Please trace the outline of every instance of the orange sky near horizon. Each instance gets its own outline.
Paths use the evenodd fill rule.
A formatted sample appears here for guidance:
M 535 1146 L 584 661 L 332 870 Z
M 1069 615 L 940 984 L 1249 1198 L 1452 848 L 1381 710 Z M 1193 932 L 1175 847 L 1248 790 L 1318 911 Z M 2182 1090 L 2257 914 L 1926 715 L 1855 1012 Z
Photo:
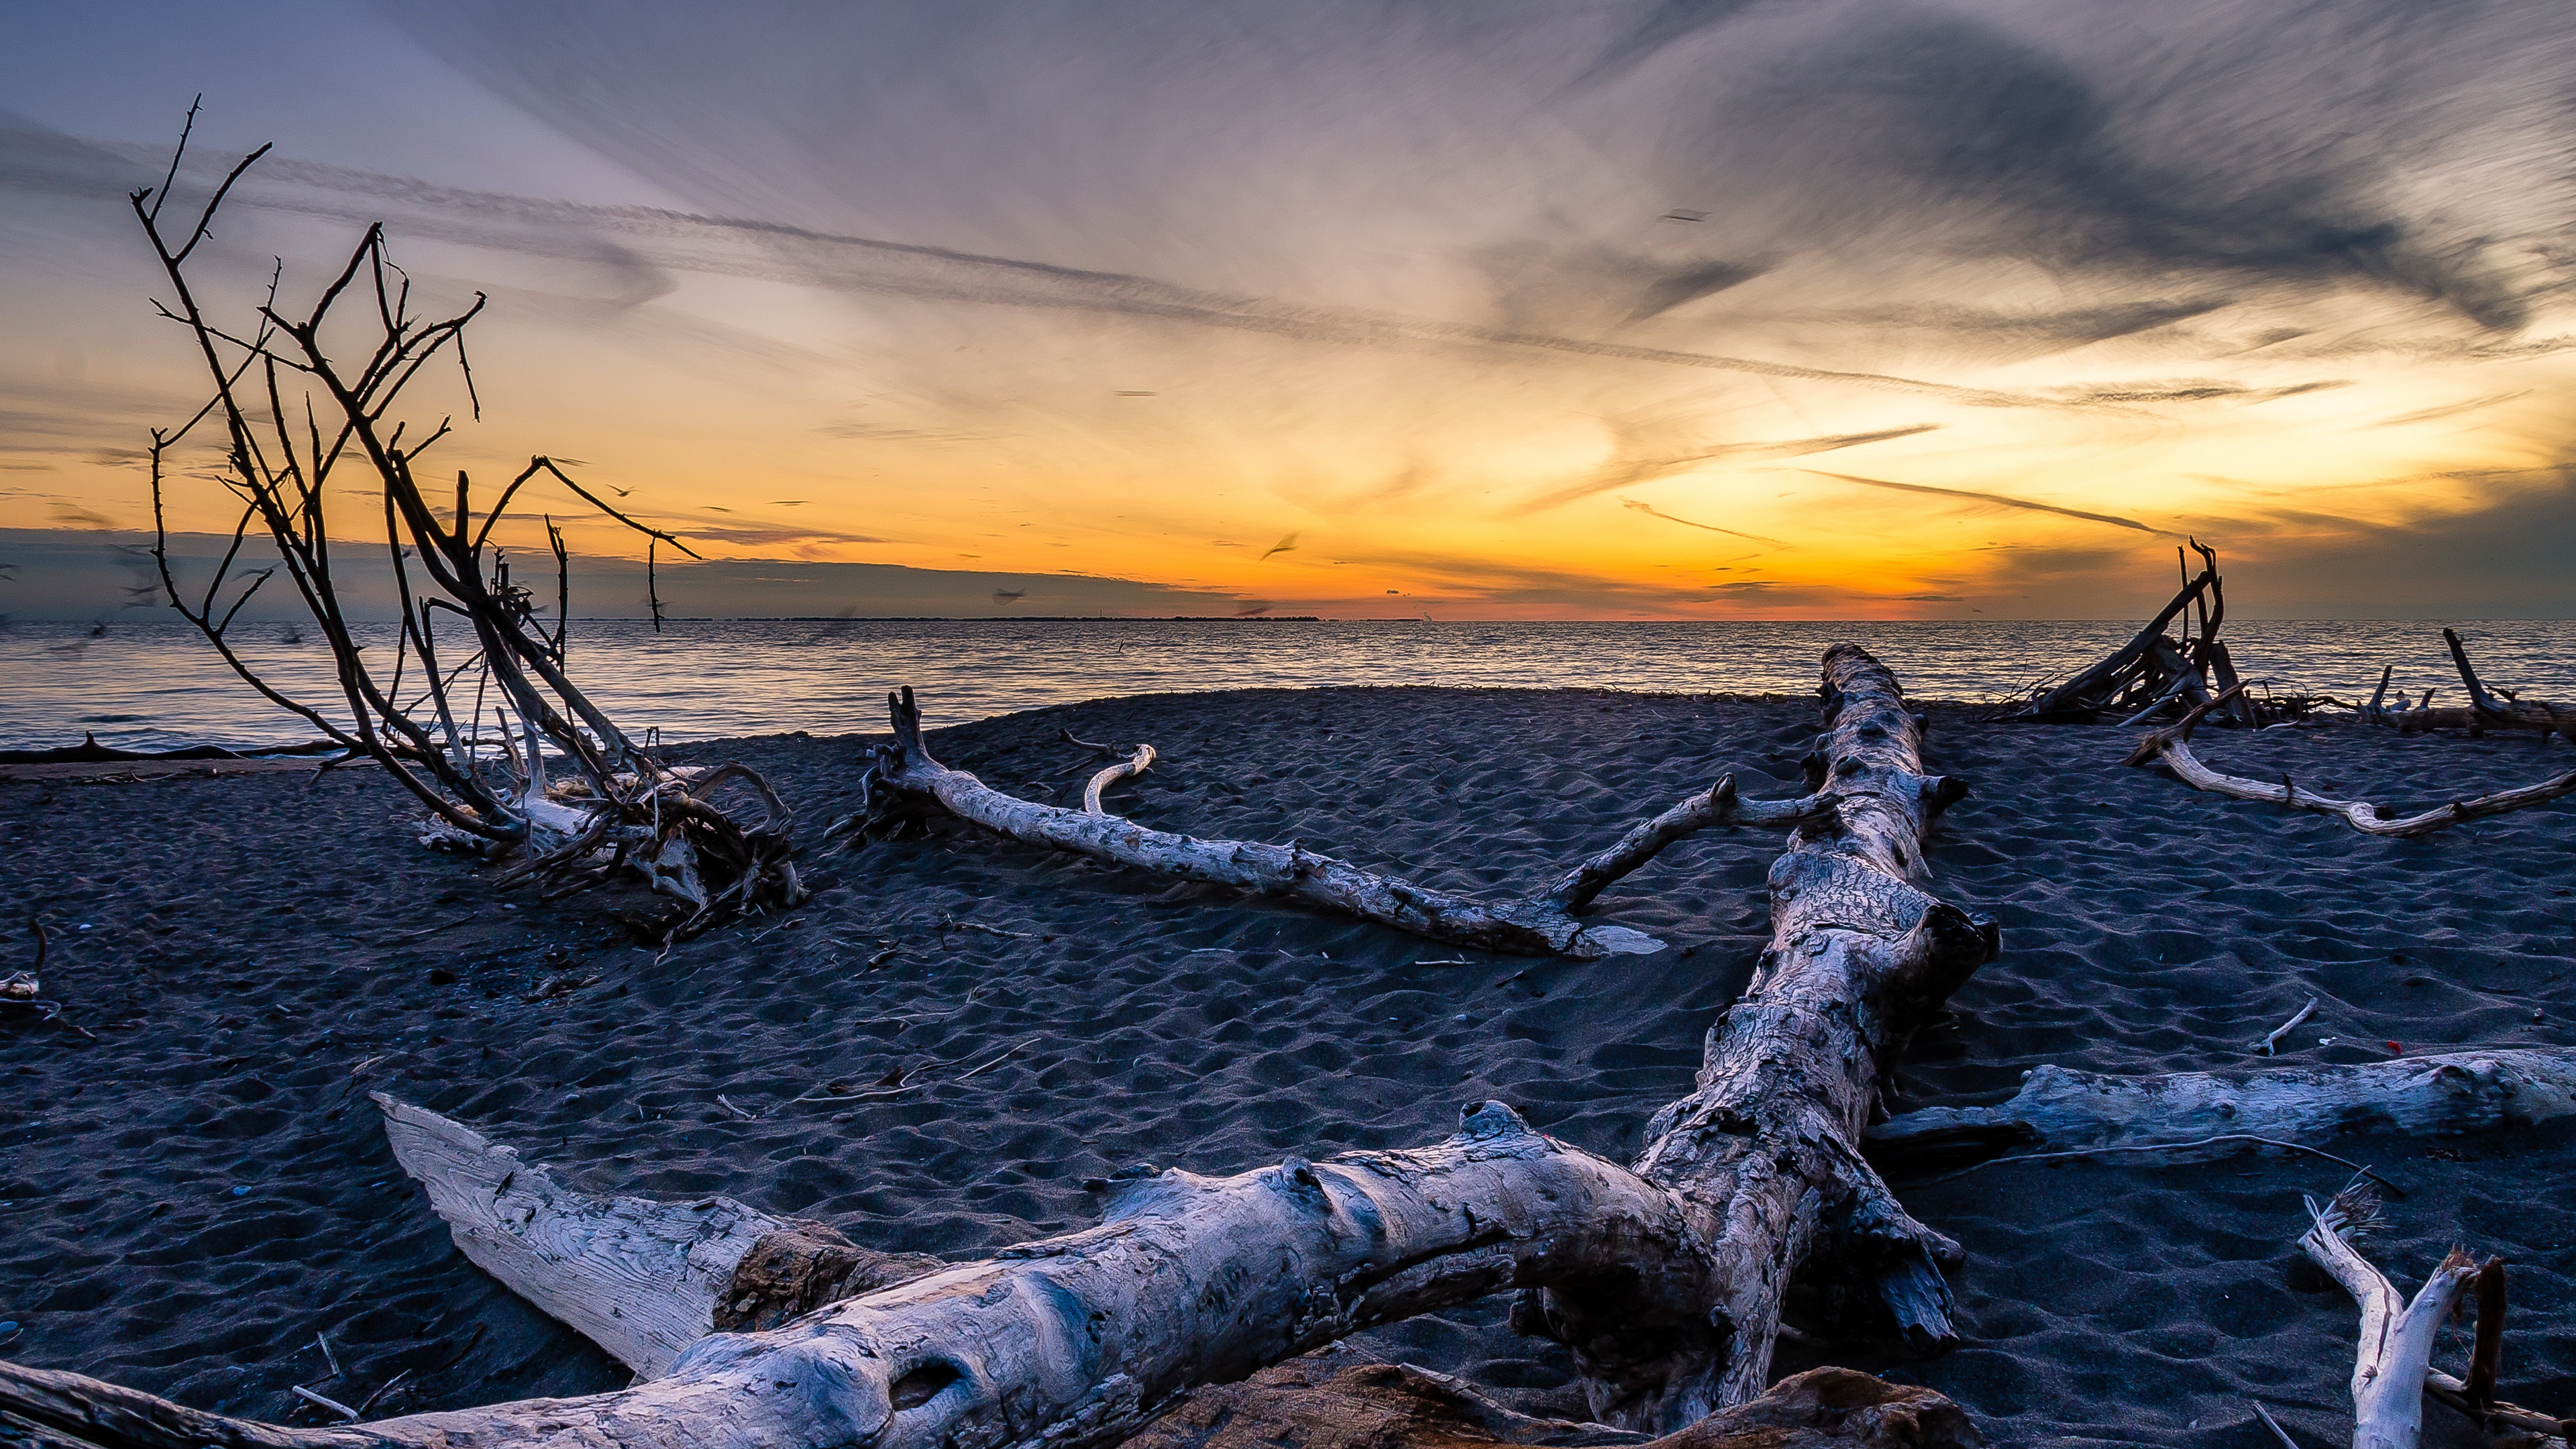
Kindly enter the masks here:
M 203 265 L 237 318 L 280 255 L 293 297 L 368 220 L 383 219 L 421 291 L 440 303 L 490 293 L 471 340 L 484 411 L 431 456 L 493 488 L 540 451 L 712 557 L 1131 579 L 1205 592 L 1214 604 L 1353 618 L 2122 617 L 2168 587 L 2185 536 L 2219 545 L 2248 612 L 2576 611 L 2548 549 L 2567 536 L 2575 380 L 2556 111 L 2496 104 L 2516 79 L 2483 64 L 2522 33 L 2454 33 L 2373 99 L 2362 75 L 2267 109 L 2265 58 L 2221 53 L 2240 34 L 2158 34 L 2174 73 L 2143 90 L 2110 41 L 2011 33 L 2016 20 L 1962 5 L 1893 38 L 1773 12 L 1658 45 L 1588 92 L 1549 72 L 1543 49 L 1460 55 L 1446 34 L 1356 37 L 1409 51 L 1422 95 L 1387 94 L 1358 48 L 1298 62 L 1220 50 L 1110 130 L 1154 164 L 1109 161 L 1067 139 L 1084 172 L 998 163 L 977 187 L 778 150 L 780 128 L 667 142 L 686 117 L 560 115 L 448 40 L 424 74 L 470 77 L 521 107 L 491 126 L 554 134 L 566 172 L 597 161 L 598 203 L 407 175 L 296 137 L 246 185 Z M 32 343 L 1 359 L 0 528 L 148 528 L 141 435 L 194 406 L 184 335 L 142 311 L 155 282 L 120 193 L 155 148 L 19 125 L 0 182 L 42 204 L 0 279 L 0 320 Z M 1831 41 L 1861 80 L 1825 70 L 1817 103 L 1763 111 L 1781 161 L 1731 130 L 1675 161 L 1670 110 L 1713 69 L 1756 103 L 1777 78 L 1741 55 L 1808 54 Z M 2080 157 L 2036 117 L 1886 67 L 1928 43 L 2000 71 L 2006 96 L 2084 85 Z M 1020 76 L 1044 36 L 1008 36 L 947 60 L 965 75 Z M 1064 85 L 1102 89 L 1176 63 L 1155 54 L 1075 57 Z M 577 552 L 634 557 L 641 541 L 557 498 Z M 224 495 L 203 481 L 174 490 L 174 528 L 228 530 Z M 1027 119 L 984 112 L 961 147 L 988 159 L 1028 145 Z M 1960 127 L 2004 179 L 1900 136 L 1924 125 Z M 1231 76 L 1251 116 L 1200 137 L 1192 109 Z M 228 137 L 214 126 L 180 191 L 201 195 Z M 445 375 L 419 388 L 414 417 L 463 407 Z M 1621 44 L 1617 15 L 1585 22 L 1596 50 Z M 1357 119 L 1314 101 L 1319 66 Z M 375 516 L 366 491 L 342 515 L 361 531 Z

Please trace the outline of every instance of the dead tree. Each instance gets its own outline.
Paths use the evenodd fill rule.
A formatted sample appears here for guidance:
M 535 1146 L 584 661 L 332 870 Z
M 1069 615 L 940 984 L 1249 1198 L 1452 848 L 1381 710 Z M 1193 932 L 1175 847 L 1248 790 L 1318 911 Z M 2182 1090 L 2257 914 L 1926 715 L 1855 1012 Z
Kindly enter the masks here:
M 442 518 L 417 475 L 423 455 L 450 432 L 451 418 L 420 429 L 391 415 L 422 370 L 451 353 L 478 417 L 463 335 L 485 299 L 443 318 L 415 313 L 410 280 L 389 257 L 382 226 L 371 226 L 307 309 L 291 311 L 282 300 L 283 262 L 243 326 L 216 321 L 187 269 L 232 188 L 269 149 L 263 146 L 232 168 L 183 237 L 158 225 L 185 156 L 184 132 L 163 186 L 136 190 L 128 199 L 176 297 L 158 311 L 186 329 L 212 386 L 208 402 L 178 428 L 153 432 L 150 456 L 159 577 L 169 600 L 249 686 L 352 755 L 371 758 L 430 812 L 432 838 L 519 860 L 511 875 L 560 893 L 628 871 L 685 907 L 679 929 L 694 929 L 733 909 L 793 904 L 803 894 L 790 861 L 789 811 L 758 775 L 739 765 L 676 771 L 642 749 L 572 681 L 568 659 L 569 559 L 552 517 L 542 520 L 555 567 L 552 607 L 517 580 L 493 535 L 524 487 L 550 483 L 655 542 L 684 543 L 610 506 L 547 458 L 537 457 L 478 512 L 467 473 L 456 473 L 452 511 Z M 264 679 L 228 642 L 228 629 L 260 587 L 283 570 L 332 652 L 345 715 L 293 698 Z M 382 497 L 378 545 L 389 560 L 401 617 L 390 661 L 370 660 L 340 597 L 328 497 L 348 490 L 354 474 Z M 203 588 L 183 588 L 169 558 L 165 498 L 177 449 L 206 424 L 221 431 L 218 482 L 241 506 L 229 544 Z M 275 549 L 278 563 L 235 582 L 255 526 Z M 324 332 L 370 331 L 363 354 L 325 349 Z
M 1784 801 L 1740 800 L 1730 776 L 1633 828 L 1611 848 L 1580 863 L 1538 895 L 1504 903 L 1482 901 L 1379 874 L 1297 845 L 1196 838 L 1141 826 L 1104 810 L 1099 793 L 1108 782 L 1143 771 L 1155 754 L 1143 745 L 1129 761 L 1100 770 L 1087 787 L 1082 811 L 1040 804 L 993 790 L 972 774 L 943 765 L 927 749 L 913 692 L 907 688 L 888 698 L 894 740 L 878 750 L 862 780 L 862 808 L 827 832 L 859 839 L 896 836 L 928 819 L 950 816 L 1024 842 L 1148 872 L 1298 900 L 1442 942 L 1492 951 L 1588 958 L 1662 950 L 1663 942 L 1630 928 L 1589 923 L 1580 914 L 1610 885 L 1650 861 L 1669 844 L 1707 827 L 1738 824 L 1791 826 L 1828 817 L 1833 807 L 1822 793 Z
M 1657 1114 L 1635 1168 L 1623 1168 L 1542 1136 L 1502 1103 L 1469 1104 L 1455 1136 L 1421 1149 L 1302 1159 L 1220 1180 L 1142 1166 L 1102 1182 L 1103 1225 L 852 1295 L 762 1332 L 714 1332 L 678 1350 L 662 1374 L 615 1393 L 414 1416 L 332 1431 L 287 1431 L 210 1416 L 97 1381 L 0 1365 L 0 1412 L 38 1426 L 51 1446 L 470 1449 L 543 1440 L 648 1449 L 813 1443 L 915 1449 L 963 1444 L 1088 1449 L 1122 1440 L 1195 1385 L 1235 1379 L 1360 1329 L 1505 1290 L 1528 1290 L 1513 1320 L 1571 1345 L 1597 1418 L 1616 1427 L 1667 1433 L 1762 1396 L 1785 1291 L 1795 1273 L 1858 1287 L 1922 1343 L 1948 1341 L 1947 1292 L 1938 1269 L 1958 1248 L 1905 1213 L 1857 1147 L 1883 1069 L 1939 1002 L 1996 949 L 1994 926 L 1928 894 L 1923 833 L 1964 787 L 1920 772 L 1920 727 L 1885 668 L 1856 647 L 1838 645 L 1825 659 L 1822 805 L 1771 871 L 1774 935 L 1748 991 L 1712 1031 L 1696 1091 Z M 546 1182 L 516 1200 L 517 1166 L 486 1191 L 497 1150 L 424 1125 L 456 1175 L 441 1209 L 528 1268 L 512 1285 L 542 1305 L 582 1296 L 613 1321 L 695 1325 L 694 1313 L 738 1312 L 801 1307 L 848 1256 L 730 1203 L 585 1205 Z M 671 1213 L 728 1214 L 704 1233 L 676 1229 Z
M 2473 819 L 2508 813 L 2576 793 L 2576 767 L 2538 783 L 2444 804 L 2412 815 L 2390 818 L 2383 807 L 2367 801 L 2334 799 L 2299 788 L 2286 773 L 2278 784 L 2225 774 L 2201 762 L 2188 746 L 2189 736 L 2205 715 L 2226 703 L 2232 691 L 2196 707 L 2174 725 L 2143 737 L 2125 763 L 2136 768 L 2160 763 L 2177 778 L 2197 789 L 2234 798 L 2331 815 L 2365 834 L 2394 837 L 2421 836 Z

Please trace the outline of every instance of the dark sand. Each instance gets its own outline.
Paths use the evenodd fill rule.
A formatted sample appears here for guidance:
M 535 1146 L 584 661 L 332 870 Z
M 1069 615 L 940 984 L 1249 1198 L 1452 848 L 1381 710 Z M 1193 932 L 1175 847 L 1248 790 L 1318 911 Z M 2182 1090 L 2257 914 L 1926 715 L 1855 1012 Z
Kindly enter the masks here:
M 0 971 L 25 963 L 30 910 L 58 931 L 45 986 L 98 1041 L 9 1013 L 0 1034 L 0 1316 L 24 1325 L 0 1355 L 119 1380 L 238 1415 L 315 1423 L 291 1383 L 354 1402 L 411 1368 L 375 1415 L 617 1386 L 623 1371 L 469 1267 L 388 1153 L 364 1090 L 389 1090 L 494 1133 L 594 1189 L 679 1197 L 722 1191 L 774 1211 L 831 1218 L 862 1243 L 963 1257 L 1091 1221 L 1082 1179 L 1143 1160 L 1211 1173 L 1443 1135 L 1461 1103 L 1496 1096 L 1572 1143 L 1625 1158 L 1649 1112 L 1687 1090 L 1704 1033 L 1764 941 L 1770 832 L 1725 832 L 1680 845 L 1605 901 L 1608 918 L 1664 934 L 1673 950 L 1588 964 L 1491 958 L 1225 892 L 1169 884 L 970 834 L 810 859 L 820 898 L 788 919 L 732 926 L 662 957 L 633 945 L 600 897 L 541 907 L 412 842 L 406 804 L 376 772 L 0 784 Z M 2409 842 L 2366 839 L 2332 820 L 2201 795 L 2118 763 L 2131 737 L 2113 729 L 1996 727 L 1936 708 L 1932 763 L 1974 782 L 1933 851 L 1948 894 L 2001 916 L 2005 945 L 1901 1071 L 1902 1106 L 2000 1098 L 2038 1062 L 2133 1073 L 2230 1066 L 2312 992 L 2326 1001 L 2288 1059 L 2360 1062 L 2404 1050 L 2563 1043 L 2576 1010 L 2576 801 Z M 1456 889 L 1517 891 L 1726 769 L 1752 793 L 1787 793 L 1813 730 L 1807 703 L 1539 692 L 1356 690 L 1137 698 L 997 719 L 935 736 L 945 758 L 1007 788 L 1072 803 L 1092 762 L 1055 737 L 1155 742 L 1163 761 L 1112 798 L 1141 821 L 1201 834 L 1289 839 Z M 2333 1164 L 2282 1155 L 1996 1167 L 1903 1194 L 1971 1254 L 1958 1283 L 1969 1348 L 1932 1362 L 1864 1343 L 1830 1356 L 1950 1392 L 2002 1443 L 2266 1444 L 2247 1402 L 2259 1395 L 2309 1444 L 2344 1437 L 2355 1318 L 2347 1299 L 2295 1258 L 2301 1196 L 2341 1185 Z M 2438 1142 L 2349 1137 L 2334 1145 L 2410 1189 L 2369 1249 L 2409 1288 L 2454 1240 L 2514 1261 L 2507 1387 L 2527 1405 L 2576 1413 L 2576 1212 L 2566 1192 L 2570 1129 Z M 2566 768 L 2568 747 L 2318 729 L 2203 738 L 2214 763 L 2413 806 Z M 1510 1334 L 1490 1304 L 1369 1335 L 1356 1350 L 1471 1376 L 1527 1409 L 1572 1411 L 1563 1352 Z M 852 803 L 860 739 L 766 738 L 691 749 L 767 770 L 815 829 Z M 817 1085 L 937 1060 L 925 1089 L 855 1109 L 788 1101 Z M 317 1329 L 348 1371 L 326 1381 Z M 1783 1373 L 1818 1360 L 1784 1342 Z M 2437 1408 L 2428 1444 L 2456 1438 Z

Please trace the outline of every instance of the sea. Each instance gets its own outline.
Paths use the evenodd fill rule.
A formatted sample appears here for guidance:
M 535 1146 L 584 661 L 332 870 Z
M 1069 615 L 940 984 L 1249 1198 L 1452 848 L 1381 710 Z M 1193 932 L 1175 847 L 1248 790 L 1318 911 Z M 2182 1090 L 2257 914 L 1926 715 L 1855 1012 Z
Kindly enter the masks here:
M 1991 701 L 2097 659 L 2133 635 L 2140 622 L 1498 622 L 1219 620 L 833 620 L 689 621 L 573 621 L 568 642 L 571 677 L 631 732 L 676 741 L 801 731 L 826 735 L 883 729 L 887 691 L 910 685 L 933 727 L 1092 698 L 1173 692 L 1360 685 L 1603 689 L 1647 693 L 1813 693 L 1822 651 L 1836 641 L 1857 641 L 1888 662 L 1914 698 Z M 123 748 L 260 747 L 309 741 L 315 731 L 260 697 L 183 621 L 0 625 L 0 750 L 99 742 Z M 2437 622 L 2230 620 L 2224 630 L 2240 672 L 2276 691 L 2365 698 L 2391 665 L 2396 689 L 2442 689 L 2435 703 L 2464 700 Z M 2539 698 L 2576 701 L 2576 621 L 2476 621 L 2457 624 L 2484 681 Z M 339 698 L 330 656 L 311 625 L 241 624 L 229 640 L 249 665 L 290 697 L 323 706 Z M 359 626 L 371 660 L 392 659 L 390 624 Z

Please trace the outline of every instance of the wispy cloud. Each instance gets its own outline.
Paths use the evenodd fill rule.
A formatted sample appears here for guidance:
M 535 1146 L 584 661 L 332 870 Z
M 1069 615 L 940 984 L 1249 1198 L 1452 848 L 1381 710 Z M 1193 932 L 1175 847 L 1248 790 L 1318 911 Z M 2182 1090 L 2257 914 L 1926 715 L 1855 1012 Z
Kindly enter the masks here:
M 2054 515 L 2115 526 L 2166 537 L 2182 536 L 2129 518 L 2077 509 L 1980 491 L 1898 482 L 1812 469 L 1799 469 L 1818 476 L 1867 487 L 1909 493 L 1954 498 L 2007 508 Z
M 1665 513 L 1642 501 L 1623 497 L 1618 501 L 1627 509 L 1683 526 L 1717 533 L 1781 547 L 1788 547 L 1784 541 L 1720 526 L 1697 522 Z

